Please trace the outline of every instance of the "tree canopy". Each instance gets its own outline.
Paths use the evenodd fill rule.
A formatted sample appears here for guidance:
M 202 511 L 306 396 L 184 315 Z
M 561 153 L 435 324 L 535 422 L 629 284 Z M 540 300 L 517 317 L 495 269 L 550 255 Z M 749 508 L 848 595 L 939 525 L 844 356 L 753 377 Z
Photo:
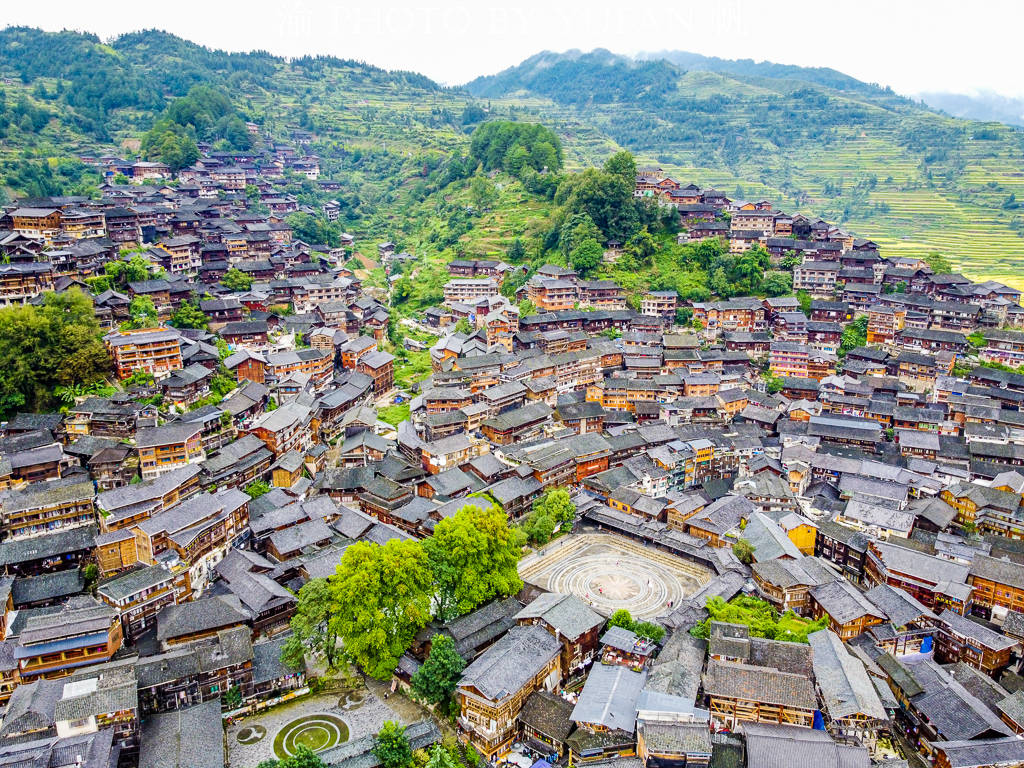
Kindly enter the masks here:
M 603 235 L 604 239 L 617 239 L 625 242 L 638 228 L 639 218 L 633 193 L 633 184 L 627 182 L 621 175 L 596 168 L 588 168 L 581 172 L 567 175 L 559 186 L 555 196 L 555 202 L 563 205 L 568 215 L 586 213 Z
M 386 721 L 376 736 L 373 749 L 374 754 L 380 762 L 382 768 L 406 768 L 411 765 L 413 756 L 411 747 L 405 732 L 405 727 L 394 721 Z
M 329 581 L 332 607 L 330 626 L 343 640 L 346 655 L 370 675 L 379 679 L 386 679 L 391 676 L 401 656 L 411 644 L 416 634 L 430 619 L 432 586 L 430 566 L 423 544 L 413 540 L 391 540 L 382 546 L 359 541 L 346 549 L 336 573 Z
M 529 542 L 534 544 L 541 545 L 549 541 L 555 529 L 561 526 L 571 526 L 575 518 L 576 509 L 567 490 L 560 488 L 554 488 L 548 490 L 545 494 L 534 502 L 531 513 L 522 523 L 522 530 Z
M 691 631 L 693 635 L 705 638 L 709 636 L 710 623 L 716 621 L 744 624 L 748 626 L 752 636 L 791 642 L 806 643 L 808 634 L 826 628 L 828 623 L 827 615 L 816 621 L 799 617 L 790 610 L 781 615 L 767 602 L 757 597 L 744 595 L 727 602 L 719 597 L 708 598 L 706 605 L 710 617 L 695 626 Z
M 291 667 L 298 669 L 303 667 L 306 654 L 310 652 L 321 654 L 330 666 L 334 665 L 337 655 L 336 649 L 338 636 L 331 620 L 333 612 L 333 592 L 327 579 L 314 578 L 302 586 L 298 594 L 298 605 L 290 623 L 292 634 L 287 640 L 282 653 L 282 660 Z M 252 495 L 248 486 L 245 490 Z
M 562 149 L 560 141 L 555 133 L 541 124 L 506 121 L 490 121 L 480 125 L 473 132 L 470 145 L 470 156 L 479 162 L 488 171 L 500 169 L 519 177 L 527 168 L 539 172 L 545 170 L 555 172 L 562 167 Z
M 325 768 L 325 764 L 322 759 L 305 745 L 298 745 L 295 750 L 294 754 L 282 759 L 270 759 L 262 761 L 257 765 L 257 768 Z
M 220 281 L 221 285 L 232 291 L 245 291 L 251 289 L 252 279 L 249 275 L 234 267 L 230 267 Z
M 462 672 L 467 663 L 457 652 L 453 639 L 449 635 L 437 633 L 432 637 L 430 651 L 422 666 L 415 672 L 410 681 L 413 692 L 422 700 L 431 704 L 450 704 Z
M 341 244 L 341 233 L 338 226 L 321 217 L 302 212 L 298 212 L 288 217 L 287 222 L 296 238 L 310 244 L 325 245 L 335 248 Z
M 436 612 L 440 620 L 447 620 L 466 613 L 495 598 L 506 597 L 519 591 L 523 587 L 517 571 L 520 547 L 503 511 L 494 505 L 486 509 L 471 504 L 461 508 L 455 515 L 438 523 L 432 536 L 423 541 L 434 579 Z
M 595 270 L 602 262 L 604 250 L 599 242 L 593 238 L 587 238 L 578 244 L 569 254 L 569 260 L 573 268 L 583 276 L 587 276 Z
M 619 609 L 613 613 L 608 622 L 608 627 L 620 627 L 632 631 L 641 637 L 647 638 L 655 642 L 660 642 L 664 637 L 666 633 L 665 629 L 656 623 L 648 621 L 635 621 L 627 609 Z
M 842 331 L 841 338 L 841 343 L 838 352 L 840 358 L 844 357 L 849 351 L 858 347 L 863 346 L 867 343 L 867 336 L 868 316 L 862 316 L 845 325 Z
M 104 381 L 113 366 L 101 338 L 101 331 L 94 314 L 91 300 L 76 288 L 61 293 L 44 293 L 40 305 L 18 305 L 0 309 L 0 417 L 5 418 L 20 409 L 43 411 L 55 408 L 59 404 L 55 388 L 88 385 Z
M 323 656 L 331 667 L 335 666 L 337 640 L 342 640 L 345 658 L 381 680 L 389 677 L 417 634 L 433 616 L 443 621 L 467 613 L 485 602 L 514 594 L 523 586 L 517 572 L 521 533 L 509 527 L 501 508 L 467 505 L 452 517 L 439 522 L 433 535 L 424 540 L 390 540 L 384 546 L 359 541 L 346 549 L 335 574 L 327 579 L 313 579 L 299 591 L 299 603 L 291 624 L 294 634 L 282 652 L 282 661 L 298 667 L 308 651 Z M 458 654 L 446 654 L 445 639 L 439 635 L 438 656 L 424 674 L 459 666 Z
M 171 326 L 182 329 L 206 329 L 208 326 L 208 318 L 199 308 L 198 304 L 192 301 L 186 300 L 181 303 L 179 307 L 172 316 L 169 322 Z

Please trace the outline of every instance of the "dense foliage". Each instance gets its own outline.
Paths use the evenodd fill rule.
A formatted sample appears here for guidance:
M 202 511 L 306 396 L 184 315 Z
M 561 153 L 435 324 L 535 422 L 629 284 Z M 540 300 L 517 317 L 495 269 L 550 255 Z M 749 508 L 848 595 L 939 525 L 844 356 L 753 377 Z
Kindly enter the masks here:
M 500 169 L 518 177 L 526 168 L 538 172 L 546 171 L 556 172 L 562 167 L 562 149 L 560 141 L 555 133 L 541 124 L 521 123 L 506 121 L 493 121 L 482 124 L 474 131 L 470 144 L 470 156 L 481 164 L 488 171 Z
M 418 540 L 392 540 L 381 546 L 365 542 L 356 542 L 347 548 L 335 576 L 330 579 L 332 614 L 327 623 L 343 639 L 345 655 L 373 677 L 386 680 L 393 672 L 401 655 L 409 648 L 417 632 L 431 619 L 431 571 L 426 552 Z
M 576 509 L 567 490 L 560 488 L 553 488 L 534 501 L 531 512 L 521 524 L 521 528 L 530 544 L 542 545 L 548 542 L 556 529 L 564 531 L 570 530 L 575 519 Z
M 161 117 L 143 137 L 141 147 L 144 157 L 151 160 L 159 160 L 169 165 L 173 172 L 194 164 L 199 157 L 197 142 L 215 142 L 221 149 L 249 150 L 252 145 L 252 139 L 243 120 L 235 113 L 230 97 L 223 90 L 203 85 L 192 86 L 186 96 L 175 100 L 169 105 Z
M 412 750 L 405 732 L 405 727 L 394 721 L 386 721 L 375 738 L 373 752 L 383 768 L 407 768 L 412 762 Z
M 427 555 L 434 581 L 435 614 L 443 621 L 462 615 L 497 597 L 506 597 L 519 591 L 523 587 L 517 571 L 520 548 L 513 531 L 508 528 L 505 512 L 494 506 L 484 509 L 475 505 L 466 505 L 453 516 L 438 523 L 432 536 L 422 542 Z
M 644 638 L 660 643 L 667 631 L 656 623 L 649 621 L 635 621 L 627 609 L 619 609 L 609 618 L 608 627 L 620 627 L 631 631 Z
M 867 343 L 867 328 L 869 318 L 865 315 L 858 318 L 844 325 L 841 337 L 841 343 L 838 352 L 841 359 L 852 349 L 863 346 Z
M 438 704 L 450 711 L 455 709 L 454 693 L 466 662 L 457 651 L 453 640 L 448 634 L 435 634 L 431 639 L 430 651 L 425 661 L 413 675 L 410 681 L 413 692 L 420 699 L 429 704 Z
M 207 329 L 209 321 L 207 317 L 199 308 L 198 304 L 193 301 L 185 300 L 180 305 L 170 319 L 169 324 L 174 327 L 181 329 Z
M 478 78 L 467 85 L 468 90 L 479 96 L 497 97 L 516 90 L 526 89 L 548 97 L 562 104 L 581 106 L 593 104 L 603 104 L 640 99 L 655 99 L 672 90 L 680 73 L 676 67 L 665 61 L 634 62 L 603 50 L 597 50 L 590 53 L 574 56 L 542 53 L 528 59 L 518 66 L 493 76 Z
M 45 293 L 41 305 L 12 306 L 0 309 L 0 417 L 7 417 L 19 410 L 39 411 L 52 410 L 59 405 L 55 391 L 56 387 L 72 387 L 104 381 L 111 369 L 111 360 L 101 338 L 101 332 L 94 314 L 91 300 L 75 288 L 63 293 Z
M 252 284 L 252 277 L 233 266 L 226 271 L 219 284 L 232 291 L 242 291 L 249 290 Z
M 297 611 L 291 622 L 293 634 L 285 648 L 281 659 L 296 667 L 307 653 L 322 655 L 331 667 L 336 663 L 338 639 L 342 641 L 346 659 L 359 665 L 369 674 L 380 679 L 388 678 L 417 633 L 435 615 L 443 621 L 462 615 L 491 600 L 509 596 L 523 587 L 516 568 L 521 547 L 519 534 L 509 529 L 503 511 L 468 505 L 454 516 L 439 523 L 433 536 L 423 540 L 391 540 L 382 546 L 359 541 L 346 549 L 335 575 L 327 579 L 313 579 L 300 590 Z M 455 666 L 455 659 L 438 660 L 438 666 Z
M 25 84 L 41 77 L 58 78 L 58 98 L 79 115 L 80 127 L 100 139 L 109 138 L 105 120 L 112 111 L 125 108 L 158 112 L 164 105 L 165 94 L 184 94 L 194 85 L 213 81 L 226 82 L 233 73 L 262 83 L 273 71 L 274 58 L 264 53 L 230 53 L 204 48 L 166 33 L 151 30 L 123 35 L 106 46 L 94 35 L 68 31 L 49 33 L 37 29 L 14 27 L 0 31 L 0 68 L 15 73 Z
M 816 621 L 799 617 L 790 610 L 781 615 L 767 602 L 759 598 L 744 595 L 727 602 L 719 597 L 709 598 L 706 605 L 710 617 L 695 626 L 691 631 L 692 635 L 705 638 L 709 637 L 711 623 L 717 621 L 748 625 L 751 636 L 791 642 L 806 643 L 808 634 L 827 628 L 829 618 L 823 617 Z
M 257 764 L 257 768 L 325 768 L 325 764 L 320 757 L 306 746 L 300 744 L 295 749 L 294 754 L 282 759 L 270 759 L 262 761 Z

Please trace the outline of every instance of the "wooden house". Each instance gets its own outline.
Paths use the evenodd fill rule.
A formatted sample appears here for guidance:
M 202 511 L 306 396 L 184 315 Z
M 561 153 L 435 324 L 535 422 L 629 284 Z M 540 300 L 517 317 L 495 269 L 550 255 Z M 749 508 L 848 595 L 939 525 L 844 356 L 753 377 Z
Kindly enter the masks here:
M 541 626 L 516 626 L 465 668 L 456 690 L 460 711 L 458 722 L 470 742 L 486 761 L 492 761 L 505 752 L 518 735 L 517 718 L 528 698 L 538 690 L 552 691 L 561 681 L 560 657 L 563 645 Z

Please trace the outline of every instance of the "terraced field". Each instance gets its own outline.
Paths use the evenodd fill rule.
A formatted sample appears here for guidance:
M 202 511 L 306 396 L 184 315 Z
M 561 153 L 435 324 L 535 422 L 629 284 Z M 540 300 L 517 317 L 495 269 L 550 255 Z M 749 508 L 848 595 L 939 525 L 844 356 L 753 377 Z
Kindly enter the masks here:
M 658 163 L 655 158 L 644 158 L 680 179 L 732 192 L 741 190 L 746 198 L 766 196 L 784 210 L 835 221 L 854 234 L 876 240 L 886 255 L 925 256 L 935 251 L 947 256 L 957 269 L 973 279 L 994 279 L 1024 289 L 1024 231 L 1011 228 L 1016 211 L 1002 210 L 1001 203 L 1011 192 L 1024 199 L 1024 171 L 1015 170 L 1014 163 L 1024 169 L 1024 162 L 1007 157 L 977 157 L 966 167 L 961 183 L 973 190 L 966 194 L 922 181 L 918 162 L 895 153 L 892 144 L 880 138 L 859 136 L 846 138 L 838 147 L 805 152 L 792 158 L 788 185 L 756 182 L 720 168 Z M 848 196 L 826 196 L 824 183 L 843 184 L 845 190 L 870 177 L 878 179 L 874 187 L 865 193 L 862 202 L 847 211 Z
M 877 240 L 886 254 L 924 256 L 937 251 L 945 256 L 963 273 L 975 279 L 997 279 L 1024 289 L 1024 209 L 1018 210 L 1008 196 L 1024 197 L 1024 132 L 999 124 L 971 123 L 930 112 L 890 92 L 807 90 L 807 83 L 796 80 L 738 78 L 714 72 L 697 71 L 681 74 L 675 90 L 647 109 L 642 95 L 632 101 L 571 107 L 517 91 L 498 103 L 505 105 L 527 104 L 542 120 L 555 126 L 572 114 L 635 153 L 641 165 L 655 165 L 686 182 L 715 187 L 741 198 L 767 197 L 785 211 L 827 218 L 857 235 Z M 586 151 L 567 151 L 568 161 L 607 157 L 608 145 L 592 141 Z

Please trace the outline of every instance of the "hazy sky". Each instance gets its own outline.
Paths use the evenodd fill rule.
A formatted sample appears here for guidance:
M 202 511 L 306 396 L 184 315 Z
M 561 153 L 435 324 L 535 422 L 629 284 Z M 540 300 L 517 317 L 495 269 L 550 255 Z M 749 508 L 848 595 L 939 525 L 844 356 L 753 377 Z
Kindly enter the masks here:
M 243 2 L 176 0 L 169 2 L 51 0 L 39 6 L 23 2 L 6 2 L 0 10 L 0 27 L 12 24 L 91 31 L 105 38 L 145 28 L 161 28 L 205 45 L 233 50 L 263 49 L 286 56 L 321 53 L 362 60 L 387 68 L 416 70 L 444 83 L 455 84 L 508 67 L 541 50 L 606 48 L 622 53 L 676 49 L 729 58 L 748 58 L 811 66 L 829 66 L 866 81 L 889 85 L 905 95 L 932 90 L 967 92 L 985 90 L 1024 97 L 1024 82 L 1017 65 L 1024 11 L 1022 0 L 930 0 L 859 0 L 839 3 L 834 0 L 677 0 L 670 3 L 598 0 L 452 0 L 250 0 Z

